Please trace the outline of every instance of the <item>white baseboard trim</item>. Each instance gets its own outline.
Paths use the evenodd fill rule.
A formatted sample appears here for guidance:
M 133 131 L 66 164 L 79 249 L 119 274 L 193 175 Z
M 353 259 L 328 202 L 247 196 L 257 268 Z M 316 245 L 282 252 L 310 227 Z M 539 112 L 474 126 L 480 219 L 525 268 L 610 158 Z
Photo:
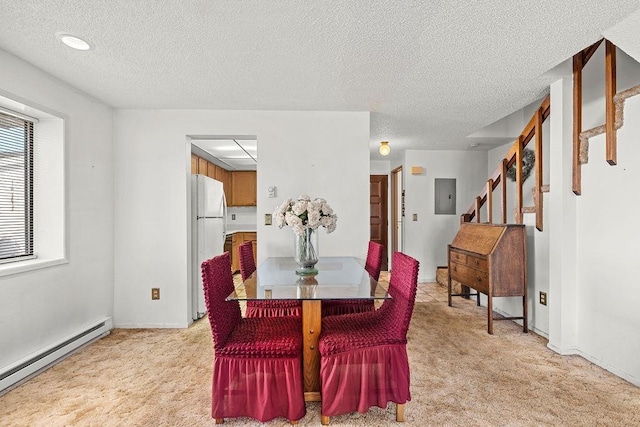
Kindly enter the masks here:
M 57 342 L 30 355 L 5 368 L 0 374 L 0 395 L 5 393 L 14 388 L 94 341 L 108 335 L 113 327 L 113 323 L 111 318 L 105 318 L 88 325 L 77 332 L 63 338 Z
M 560 349 L 555 346 L 548 344 L 547 347 L 553 351 L 563 356 L 572 355 L 576 355 L 581 357 L 620 378 L 640 388 L 640 378 L 634 376 L 626 372 L 614 367 L 598 358 L 593 356 L 578 349 Z
M 183 329 L 188 328 L 191 323 L 119 323 L 115 325 L 116 328 L 129 329 Z

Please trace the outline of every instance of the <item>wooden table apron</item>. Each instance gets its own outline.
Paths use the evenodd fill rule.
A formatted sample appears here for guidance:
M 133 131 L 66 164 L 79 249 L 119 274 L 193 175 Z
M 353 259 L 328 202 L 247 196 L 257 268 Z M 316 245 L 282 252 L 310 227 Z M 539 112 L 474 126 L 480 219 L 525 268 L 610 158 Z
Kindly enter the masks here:
M 322 298 L 318 297 L 314 299 L 301 299 L 302 305 L 303 360 L 303 370 L 304 392 L 305 401 L 321 401 L 320 384 L 320 354 L 318 346 L 322 320 Z M 262 300 L 266 299 L 257 297 L 257 284 L 259 272 L 263 265 L 244 282 L 246 297 L 238 297 L 235 293 L 230 295 L 229 299 Z M 381 299 L 388 298 L 386 291 L 379 287 L 376 281 L 370 279 L 370 296 L 349 296 L 348 299 L 366 299 L 377 298 Z M 297 299 L 295 298 L 278 298 L 277 294 L 272 296 L 272 299 Z M 360 260 L 359 265 L 364 269 Z M 322 274 L 321 265 L 319 269 Z

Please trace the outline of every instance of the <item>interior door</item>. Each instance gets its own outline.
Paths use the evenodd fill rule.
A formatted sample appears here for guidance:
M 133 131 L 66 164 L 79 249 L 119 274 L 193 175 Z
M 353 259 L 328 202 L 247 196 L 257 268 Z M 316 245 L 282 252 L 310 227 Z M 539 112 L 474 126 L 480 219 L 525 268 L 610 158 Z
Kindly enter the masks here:
M 381 270 L 388 271 L 388 190 L 388 175 L 370 175 L 370 239 L 375 242 L 380 243 L 384 249 Z
M 391 246 L 390 253 L 397 251 L 403 252 L 403 230 L 404 208 L 404 199 L 402 166 L 400 166 L 391 171 L 391 211 L 391 222 L 392 226 L 391 231 Z

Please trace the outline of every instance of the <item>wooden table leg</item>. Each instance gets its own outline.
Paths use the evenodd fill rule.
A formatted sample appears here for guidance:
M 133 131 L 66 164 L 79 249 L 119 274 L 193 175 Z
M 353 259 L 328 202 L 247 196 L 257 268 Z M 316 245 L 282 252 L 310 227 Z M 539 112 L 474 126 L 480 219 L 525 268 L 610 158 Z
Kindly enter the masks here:
M 305 401 L 321 401 L 320 388 L 320 355 L 318 347 L 319 337 L 321 329 L 321 300 L 302 300 L 302 307 L 303 348 L 303 372 Z

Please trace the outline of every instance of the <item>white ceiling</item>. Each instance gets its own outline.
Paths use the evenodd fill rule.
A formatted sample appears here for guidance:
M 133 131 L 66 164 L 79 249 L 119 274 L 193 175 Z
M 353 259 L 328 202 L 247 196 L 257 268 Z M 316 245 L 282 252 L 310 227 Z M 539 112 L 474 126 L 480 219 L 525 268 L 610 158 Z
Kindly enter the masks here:
M 640 1 L 558 0 L 431 1 L 283 0 L 104 0 L 0 0 L 0 47 L 115 108 L 371 111 L 370 147 L 372 160 L 384 159 L 376 152 L 380 141 L 388 139 L 394 156 L 406 149 L 468 149 L 471 134 L 545 96 L 553 76 L 546 72 L 605 35 L 634 58 L 640 61 Z M 61 44 L 54 34 L 65 31 L 87 39 L 95 48 L 86 52 L 75 51 Z M 488 138 L 485 131 L 479 150 L 505 141 Z

